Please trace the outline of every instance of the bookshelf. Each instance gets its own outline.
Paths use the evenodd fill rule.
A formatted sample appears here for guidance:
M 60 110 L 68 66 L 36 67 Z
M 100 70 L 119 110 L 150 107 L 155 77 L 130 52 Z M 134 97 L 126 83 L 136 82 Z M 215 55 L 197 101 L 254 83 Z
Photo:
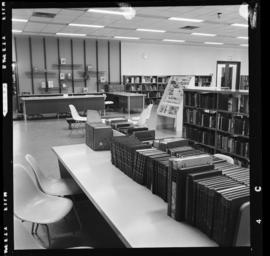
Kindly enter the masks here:
M 124 75 L 123 78 L 125 90 L 127 92 L 129 92 L 145 94 L 146 96 L 145 98 L 146 104 L 153 103 L 158 103 L 162 97 L 163 94 L 170 76 L 140 76 L 136 75 L 128 76 Z
M 248 90 L 249 88 L 249 76 L 247 75 L 241 75 L 240 78 L 240 83 L 239 88 L 243 90 Z
M 229 155 L 234 158 L 235 162 L 240 165 L 245 167 L 249 166 L 249 96 L 248 91 L 234 91 L 194 89 L 184 89 L 183 129 L 183 137 L 190 139 L 198 148 L 210 153 L 221 153 Z
M 212 76 L 208 76 L 202 75 L 204 76 L 195 76 L 195 87 L 210 87 L 212 82 Z

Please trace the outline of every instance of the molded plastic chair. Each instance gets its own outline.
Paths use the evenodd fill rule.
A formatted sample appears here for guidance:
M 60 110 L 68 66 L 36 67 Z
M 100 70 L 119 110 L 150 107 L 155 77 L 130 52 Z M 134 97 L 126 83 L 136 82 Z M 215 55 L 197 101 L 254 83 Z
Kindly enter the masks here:
M 84 123 L 88 120 L 86 119 L 88 118 L 80 116 L 77 110 L 74 105 L 70 104 L 69 106 L 72 118 L 75 122 L 75 125 L 73 125 L 77 128 L 79 128 L 80 124 Z M 72 129 L 71 128 L 70 133 L 72 133 Z
M 38 185 L 41 190 L 45 193 L 50 195 L 61 196 L 66 196 L 78 194 L 82 192 L 81 190 L 73 180 L 68 178 L 64 178 L 58 179 L 50 177 L 45 177 L 38 165 L 36 160 L 32 155 L 28 154 L 25 157 L 27 161 L 30 165 L 33 171 Z
M 214 154 L 214 156 L 227 161 L 228 163 L 233 164 L 234 164 L 234 162 L 233 158 L 227 155 L 221 154 Z
M 43 225 L 46 226 L 49 245 L 49 249 L 51 245 L 51 241 L 48 224 L 56 223 L 65 217 L 71 211 L 73 204 L 70 199 L 64 198 L 48 195 L 42 192 L 37 186 L 32 179 L 28 171 L 24 166 L 19 164 L 15 164 L 13 178 L 14 176 L 14 215 L 23 221 L 32 222 L 32 235 L 37 235 L 37 230 L 39 225 Z
M 84 117 L 80 116 L 77 110 L 74 105 L 70 104 L 69 106 L 71 113 L 73 119 L 77 122 L 86 122 L 86 117 Z
M 151 112 L 153 105 L 154 104 L 149 104 L 142 112 L 140 116 L 136 117 L 132 117 L 131 120 L 128 121 L 132 122 L 135 125 L 142 126 L 146 125 L 147 120 L 150 118 Z
M 104 112 L 104 116 L 106 113 L 106 107 L 110 105 L 113 105 L 115 103 L 112 101 L 107 100 L 106 102 L 107 95 L 105 94 L 103 94 L 105 107 Z

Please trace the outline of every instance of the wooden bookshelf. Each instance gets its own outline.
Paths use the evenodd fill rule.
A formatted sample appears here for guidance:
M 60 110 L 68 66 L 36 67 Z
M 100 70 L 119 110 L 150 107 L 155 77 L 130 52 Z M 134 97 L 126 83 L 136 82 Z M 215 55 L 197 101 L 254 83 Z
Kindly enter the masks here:
M 123 79 L 125 90 L 127 92 L 129 92 L 145 94 L 146 96 L 145 98 L 146 104 L 153 103 L 157 104 L 160 100 L 161 99 L 167 84 L 168 80 L 171 76 L 142 76 L 137 75 L 125 76 L 124 74 Z
M 205 147 L 209 153 L 222 153 L 232 156 L 237 162 L 243 166 L 249 166 L 249 96 L 247 91 L 233 91 L 193 89 L 184 89 L 183 129 L 183 136 L 191 140 L 196 144 L 200 145 L 202 149 Z
M 207 76 L 203 75 L 201 76 L 195 76 L 195 87 L 210 87 L 212 82 L 212 76 Z

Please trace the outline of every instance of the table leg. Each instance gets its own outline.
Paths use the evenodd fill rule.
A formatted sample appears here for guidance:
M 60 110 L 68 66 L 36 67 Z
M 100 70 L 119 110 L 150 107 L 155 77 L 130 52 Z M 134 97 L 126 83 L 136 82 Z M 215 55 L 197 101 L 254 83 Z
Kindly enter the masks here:
M 130 119 L 130 96 L 128 96 L 128 119 Z
M 27 116 L 26 111 L 25 100 L 23 104 L 23 109 L 24 121 L 27 121 Z

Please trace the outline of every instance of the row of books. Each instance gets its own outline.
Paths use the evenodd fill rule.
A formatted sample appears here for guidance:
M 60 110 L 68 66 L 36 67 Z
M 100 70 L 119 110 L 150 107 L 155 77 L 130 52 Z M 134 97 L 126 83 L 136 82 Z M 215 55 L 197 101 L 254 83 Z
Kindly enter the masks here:
M 143 84 L 130 84 L 126 85 L 126 90 L 133 91 L 158 91 L 156 90 L 162 91 L 166 88 L 165 87 L 164 85 L 155 85 L 151 84 L 147 85 Z
M 130 137 L 113 137 L 111 149 L 112 162 L 135 181 L 145 186 L 155 194 L 168 203 L 168 210 L 167 214 L 178 221 L 185 221 L 195 226 L 204 232 L 221 246 L 232 246 L 237 227 L 237 220 L 240 208 L 244 203 L 249 201 L 249 169 L 230 164 L 223 160 L 212 156 L 190 146 L 189 141 L 181 138 L 169 138 L 154 140 L 153 147 L 141 143 L 137 140 Z
M 248 118 L 245 116 L 236 116 L 232 117 L 232 116 L 220 113 L 218 113 L 217 118 L 217 129 L 220 130 L 224 131 L 229 132 L 235 135 L 240 135 L 249 136 L 249 118 Z
M 131 136 L 120 136 L 118 137 L 113 137 L 111 143 L 111 160 L 112 164 L 119 168 L 119 169 L 127 175 L 132 178 L 133 176 L 133 168 L 134 158 L 136 150 L 141 149 L 151 148 L 150 144 L 145 144 L 136 138 Z
M 216 102 L 217 104 L 216 98 L 216 94 L 214 93 L 205 93 L 203 94 L 195 92 L 190 92 L 186 91 L 184 94 L 184 105 L 188 106 L 192 106 L 197 107 L 209 109 L 216 109 Z
M 183 128 L 183 137 L 186 138 L 190 139 L 197 142 L 212 146 L 215 146 L 215 132 L 213 131 L 203 130 L 199 128 L 193 127 L 192 127 L 185 125 Z
M 245 95 L 235 96 L 233 94 L 211 93 L 205 93 L 191 92 L 185 91 L 184 96 L 184 105 L 186 106 L 190 106 L 208 109 L 215 109 L 231 112 L 241 113 L 245 114 L 249 114 L 249 95 Z
M 190 124 L 193 124 L 201 126 L 215 129 L 216 127 L 216 112 L 206 112 L 202 110 L 197 109 L 193 109 L 185 108 L 184 110 L 183 121 Z
M 237 96 L 234 97 L 233 95 L 229 94 L 219 94 L 218 97 L 218 109 L 227 111 L 232 112 L 238 112 L 238 102 L 239 100 Z
M 249 187 L 250 185 L 250 169 L 248 168 L 244 168 L 234 163 L 235 164 L 231 164 L 226 161 L 221 161 L 216 157 L 215 156 L 213 160 L 215 168 L 215 169 L 220 170 L 222 170 L 222 174 L 245 185 Z
M 217 148 L 227 152 L 239 155 L 244 157 L 249 158 L 249 142 L 240 138 L 235 138 L 225 135 L 218 134 L 217 137 Z
M 125 75 L 124 80 L 126 84 L 131 83 L 157 83 L 157 76 L 132 76 L 126 77 Z
M 178 149 L 184 147 L 184 148 L 188 147 L 189 141 L 185 139 L 179 138 L 166 138 L 154 140 L 152 148 L 148 149 L 137 150 L 134 158 L 133 179 L 138 183 L 145 186 L 152 191 L 152 193 L 157 195 L 167 202 L 167 187 L 169 160 L 172 157 L 177 157 L 169 150 L 175 147 Z M 174 150 L 174 153 L 181 151 Z
M 241 98 L 240 102 L 239 111 L 240 113 L 244 113 L 249 115 L 249 95 L 241 95 L 240 100 Z
M 210 76 L 195 76 L 195 86 L 204 87 L 209 87 L 211 85 L 212 77 Z
M 249 88 L 249 76 L 247 76 L 241 75 L 240 78 L 240 83 L 239 88 L 243 90 L 248 90 Z
M 249 201 L 249 170 L 238 166 L 228 164 L 223 160 L 215 158 L 210 159 L 210 155 L 197 155 L 197 161 L 201 161 L 201 165 L 188 167 L 181 165 L 183 158 L 170 158 L 168 173 L 168 215 L 178 221 L 184 221 L 197 227 L 222 246 L 232 246 L 236 232 L 237 220 L 240 208 L 244 203 Z

